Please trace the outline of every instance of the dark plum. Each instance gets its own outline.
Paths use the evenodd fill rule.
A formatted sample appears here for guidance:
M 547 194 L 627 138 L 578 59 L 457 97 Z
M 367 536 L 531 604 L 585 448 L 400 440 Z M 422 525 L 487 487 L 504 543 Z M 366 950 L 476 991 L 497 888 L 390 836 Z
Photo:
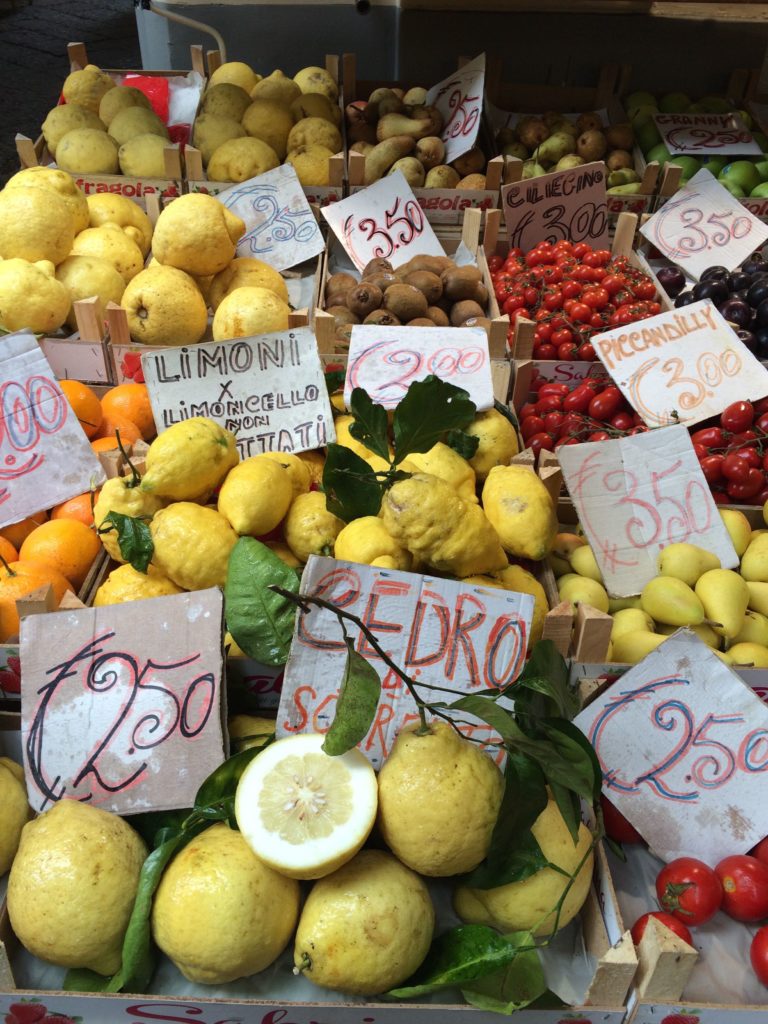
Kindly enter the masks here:
M 758 305 L 755 311 L 755 318 L 757 325 L 761 328 L 768 327 L 768 297 Z
M 677 309 L 697 301 L 692 291 L 688 290 L 679 294 L 675 299 L 674 304 Z
M 696 301 L 705 299 L 709 299 L 717 306 L 727 300 L 729 295 L 728 288 L 723 279 L 711 279 L 702 280 L 692 288 L 692 292 Z
M 704 270 L 699 278 L 702 281 L 727 278 L 730 272 L 726 267 L 720 266 L 713 266 Z
M 676 267 L 662 267 L 657 273 L 657 277 L 659 282 L 670 297 L 674 298 L 685 288 L 685 277 L 682 271 Z
M 768 359 L 768 328 L 760 328 L 754 333 L 757 343 L 755 354 L 762 360 Z
M 748 290 L 747 296 L 747 300 L 752 307 L 757 308 L 766 299 L 768 299 L 768 278 L 761 278 L 754 282 Z
M 747 303 L 735 298 L 730 298 L 719 306 L 719 311 L 724 318 L 738 327 L 745 328 L 751 323 L 752 317 L 752 309 Z
M 747 295 L 748 289 L 744 288 L 732 292 L 730 298 L 733 299 L 738 299 L 742 301 L 747 302 Z
M 751 331 L 739 328 L 736 333 L 740 340 L 750 352 L 755 353 L 758 347 L 758 340 L 755 334 Z
M 728 275 L 728 284 L 731 291 L 733 293 L 749 288 L 752 282 L 750 275 L 749 275 L 738 270 Z
M 743 272 L 750 275 L 768 270 L 768 264 L 766 264 L 764 260 L 757 258 L 752 258 L 746 261 L 745 261 L 741 268 Z

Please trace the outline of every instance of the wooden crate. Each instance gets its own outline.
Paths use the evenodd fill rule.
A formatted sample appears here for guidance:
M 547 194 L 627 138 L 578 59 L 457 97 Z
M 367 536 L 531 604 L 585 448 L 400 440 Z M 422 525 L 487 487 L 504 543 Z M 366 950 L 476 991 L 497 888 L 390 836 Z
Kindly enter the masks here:
M 90 384 L 109 384 L 112 379 L 111 363 L 107 343 L 107 335 L 103 310 L 98 297 L 75 301 L 74 306 L 77 329 L 73 334 L 58 333 L 54 336 L 40 338 L 39 344 L 57 379 L 75 379 Z

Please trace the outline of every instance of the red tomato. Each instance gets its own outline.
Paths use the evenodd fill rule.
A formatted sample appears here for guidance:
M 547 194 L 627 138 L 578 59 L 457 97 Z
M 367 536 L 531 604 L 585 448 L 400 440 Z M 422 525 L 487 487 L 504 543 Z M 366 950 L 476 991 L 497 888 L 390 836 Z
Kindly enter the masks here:
M 589 443 L 590 442 L 602 441 L 611 439 L 609 433 L 604 430 L 599 430 L 601 431 L 596 431 L 590 434 L 586 439 Z
M 564 400 L 562 395 L 552 394 L 547 394 L 537 400 L 536 407 L 536 412 L 541 415 L 554 411 L 560 411 L 563 407 Z M 744 460 L 738 460 L 741 462 Z
M 575 302 L 571 308 L 569 314 L 572 320 L 578 323 L 582 322 L 585 323 L 590 321 L 592 316 L 592 309 L 584 302 Z
M 635 425 L 631 416 L 628 412 L 620 412 L 611 418 L 610 423 L 611 426 L 618 430 L 628 431 Z
M 546 343 L 539 346 L 534 346 L 534 358 L 546 361 L 556 359 L 557 352 L 556 347 L 548 343 Z
M 617 387 L 613 386 L 609 386 L 601 393 L 593 398 L 588 408 L 589 414 L 592 418 L 606 422 L 619 411 L 623 401 L 623 396 Z
M 612 274 L 603 278 L 601 285 L 612 297 L 614 295 L 626 287 L 626 282 L 624 277 L 619 274 Z
M 621 843 L 635 844 L 644 842 L 641 835 L 621 812 L 605 797 L 601 795 L 600 799 L 606 834 L 615 841 Z
M 514 292 L 505 298 L 502 304 L 502 314 L 511 314 L 517 309 L 525 306 L 525 301 L 523 295 L 518 292 Z
M 756 468 L 762 468 L 762 458 L 756 448 L 751 447 L 749 448 L 744 448 L 732 453 L 737 457 L 747 462 L 749 466 Z
M 535 339 L 540 342 L 545 343 L 549 341 L 553 332 L 552 323 L 540 322 L 537 325 L 535 332 Z
M 522 421 L 520 429 L 523 437 L 526 441 L 532 436 L 545 430 L 545 423 L 542 417 L 535 415 L 528 417 Z
M 729 481 L 726 488 L 728 495 L 736 501 L 741 502 L 753 498 L 762 490 L 765 485 L 765 475 L 763 471 L 750 467 L 745 481 Z
M 596 357 L 595 349 L 590 342 L 584 342 L 578 347 L 576 355 L 579 360 L 588 361 L 594 361 Z
M 768 866 L 756 858 L 745 855 L 735 855 L 725 858 L 716 865 L 715 870 L 723 889 L 722 910 L 735 920 L 751 923 L 768 917 Z
M 587 253 L 592 252 L 591 246 L 585 242 L 581 242 L 573 245 L 572 252 L 577 259 L 583 260 Z
M 532 450 L 536 457 L 542 449 L 554 451 L 554 438 L 545 432 L 541 432 L 534 435 L 527 440 L 527 444 Z
M 559 360 L 570 361 L 575 359 L 578 347 L 577 343 L 573 341 L 568 341 L 558 346 L 557 351 L 557 357 Z
M 670 914 L 663 911 L 654 911 L 645 914 L 639 918 L 631 928 L 631 935 L 633 943 L 638 946 L 645 932 L 649 919 L 653 917 L 689 945 L 693 945 L 692 937 L 688 928 L 677 918 Z
M 757 437 L 756 433 L 752 430 L 747 430 L 742 432 L 732 434 L 730 438 L 730 447 L 731 451 L 735 447 L 746 445 L 756 441 Z
M 544 416 L 545 431 L 548 433 L 556 433 L 559 429 L 564 419 L 564 414 L 559 411 L 553 411 Z
M 754 427 L 758 430 L 764 433 L 768 433 L 768 413 L 764 412 L 755 420 Z M 757 414 L 757 406 L 755 410 Z
M 750 855 L 767 865 L 768 865 L 768 837 L 764 837 L 750 852 Z
M 489 269 L 493 274 L 500 269 L 503 264 L 503 258 L 497 255 L 489 257 L 488 262 Z
M 519 414 L 519 418 L 521 421 L 532 415 L 536 415 L 536 408 L 535 404 L 530 402 L 526 402 L 521 408 Z
M 751 467 L 747 461 L 734 452 L 725 456 L 721 466 L 722 474 L 728 481 L 740 483 L 745 483 L 748 479 Z
M 531 319 L 531 313 L 527 307 L 523 306 L 514 309 L 510 314 L 510 323 L 514 325 L 519 319 Z
M 723 431 L 718 427 L 707 427 L 695 431 L 691 436 L 692 442 L 704 445 L 707 449 L 720 448 L 725 447 L 725 437 Z
M 734 433 L 741 433 L 747 430 L 752 425 L 754 418 L 754 409 L 751 403 L 747 401 L 736 401 L 729 406 L 721 413 L 720 421 L 723 428 Z
M 672 861 L 662 869 L 656 879 L 656 893 L 662 908 L 677 917 L 689 926 L 702 924 L 711 919 L 720 907 L 723 897 L 722 884 L 714 871 L 701 861 L 691 857 L 683 857 Z
M 567 328 L 562 328 L 554 331 L 551 337 L 551 343 L 558 348 L 560 345 L 573 340 L 573 332 Z
M 551 394 L 563 396 L 563 397 L 569 393 L 569 387 L 567 384 L 563 383 L 549 381 L 542 385 L 539 391 L 539 396 L 542 398 L 547 395 Z
M 724 460 L 724 456 L 720 454 L 706 456 L 699 461 L 705 478 L 709 484 L 713 484 L 723 479 L 723 473 L 722 468 Z
M 635 296 L 641 300 L 654 300 L 656 296 L 656 287 L 650 279 L 646 278 L 632 285 L 632 290 Z
M 574 389 L 571 393 L 564 398 L 562 407 L 565 412 L 576 412 L 583 413 L 587 411 L 594 396 L 592 389 L 587 384 L 581 384 Z
M 750 958 L 752 967 L 756 975 L 763 985 L 768 986 L 768 926 L 764 926 L 757 931 L 752 941 L 750 951 Z
M 583 294 L 582 301 L 594 310 L 600 310 L 609 304 L 610 296 L 608 292 L 603 286 L 587 289 Z
M 543 305 L 546 310 L 552 311 L 562 308 L 564 296 L 561 290 L 555 290 L 546 294 L 543 299 Z
M 575 298 L 581 295 L 582 290 L 582 286 L 578 281 L 566 281 L 562 286 L 561 291 L 564 299 Z

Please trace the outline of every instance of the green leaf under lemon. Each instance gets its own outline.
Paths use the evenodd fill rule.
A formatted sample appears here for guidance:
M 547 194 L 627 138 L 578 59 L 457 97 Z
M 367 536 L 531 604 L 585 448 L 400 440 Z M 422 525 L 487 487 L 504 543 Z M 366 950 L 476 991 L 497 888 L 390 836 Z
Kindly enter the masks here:
M 371 664 L 354 649 L 354 643 L 351 638 L 345 637 L 347 652 L 344 675 L 341 683 L 333 721 L 326 735 L 322 748 L 325 753 L 332 756 L 341 755 L 356 746 L 368 733 L 373 723 L 381 692 L 381 683 L 378 674 Z
M 225 611 L 227 627 L 233 638 L 246 655 L 263 664 L 278 667 L 284 665 L 288 660 L 296 613 L 296 606 L 268 588 L 275 584 L 293 593 L 299 593 L 299 580 L 295 571 L 287 565 L 268 547 L 252 537 L 240 537 L 230 555 L 225 592 Z
M 132 517 L 116 511 L 111 511 L 105 517 L 98 529 L 98 533 L 105 533 L 113 530 L 117 532 L 118 544 L 123 559 L 137 571 L 146 574 L 154 552 L 154 546 L 148 522 L 143 518 Z

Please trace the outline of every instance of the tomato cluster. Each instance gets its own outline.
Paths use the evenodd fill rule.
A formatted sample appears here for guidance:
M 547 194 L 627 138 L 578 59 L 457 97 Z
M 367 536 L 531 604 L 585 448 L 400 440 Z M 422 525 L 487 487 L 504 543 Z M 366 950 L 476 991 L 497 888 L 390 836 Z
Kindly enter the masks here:
M 740 401 L 733 403 L 722 412 L 716 424 L 697 428 L 691 432 L 694 449 L 716 502 L 720 504 L 736 503 L 762 505 L 768 500 L 768 397 L 755 403 Z
M 594 249 L 585 242 L 575 243 L 564 240 L 554 243 L 542 242 L 525 254 L 518 248 L 511 248 L 505 260 L 496 255 L 489 259 L 489 267 L 497 301 L 502 313 L 510 316 L 509 344 L 513 342 L 515 322 L 520 318 L 535 321 L 533 358 L 537 360 L 568 360 L 593 361 L 596 357 L 590 339 L 594 334 L 656 315 L 661 311 L 654 282 L 625 257 L 613 255 L 608 249 Z

